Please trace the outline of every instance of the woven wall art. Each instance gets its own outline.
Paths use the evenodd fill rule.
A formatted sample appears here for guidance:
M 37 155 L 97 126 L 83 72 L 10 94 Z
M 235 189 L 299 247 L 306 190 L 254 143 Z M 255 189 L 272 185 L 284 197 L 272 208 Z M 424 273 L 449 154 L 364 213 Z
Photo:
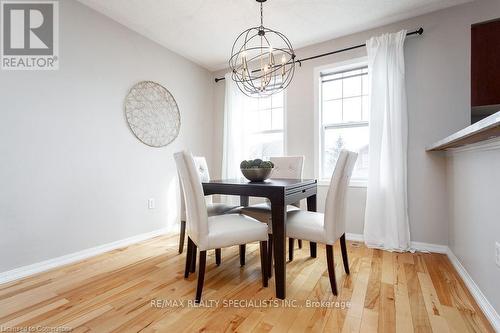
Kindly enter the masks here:
M 127 121 L 132 132 L 140 141 L 149 146 L 154 147 L 162 147 L 167 145 L 173 141 L 179 134 L 181 123 L 180 115 L 177 103 L 171 93 L 164 87 L 157 83 L 150 81 L 141 81 L 133 86 L 130 90 L 125 99 L 125 113 Z

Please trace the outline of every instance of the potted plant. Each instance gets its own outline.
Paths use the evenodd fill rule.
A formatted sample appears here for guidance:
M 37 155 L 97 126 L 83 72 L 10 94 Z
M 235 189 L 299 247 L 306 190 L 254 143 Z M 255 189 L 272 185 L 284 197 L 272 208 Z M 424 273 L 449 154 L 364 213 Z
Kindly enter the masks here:
M 255 159 L 253 160 L 245 160 L 240 163 L 240 167 L 241 171 L 245 178 L 246 178 L 252 182 L 261 182 L 269 178 L 274 167 L 273 163 L 269 161 L 264 161 L 260 159 Z

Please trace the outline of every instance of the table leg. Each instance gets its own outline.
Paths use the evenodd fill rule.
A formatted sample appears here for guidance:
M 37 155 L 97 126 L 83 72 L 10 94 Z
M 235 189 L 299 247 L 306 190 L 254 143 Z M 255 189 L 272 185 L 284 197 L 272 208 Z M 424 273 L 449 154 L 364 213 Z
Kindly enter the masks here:
M 307 198 L 307 210 L 310 211 L 316 212 L 317 210 L 317 195 L 315 194 L 308 197 Z
M 275 279 L 276 293 L 276 297 L 280 299 L 285 299 L 286 295 L 286 261 L 285 238 L 286 240 L 285 226 L 286 218 L 284 202 L 284 196 L 280 199 L 271 200 L 272 218 L 272 222 L 273 238 Z
M 249 204 L 249 197 L 247 196 L 240 196 L 240 205 L 244 207 L 247 207 Z
M 240 266 L 244 266 L 245 264 L 245 260 L 246 244 L 243 244 L 239 246 L 240 264 Z M 247 196 L 240 196 L 240 206 L 247 207 L 249 204 L 249 197 Z
M 241 244 L 243 245 L 239 245 L 240 264 L 240 265 L 242 268 L 245 264 L 245 258 L 246 248 L 246 244 Z
M 308 197 L 307 198 L 307 210 L 310 211 L 316 212 L 317 210 L 317 198 L 316 194 Z M 312 258 L 316 258 L 317 256 L 317 244 L 314 242 L 310 242 L 310 255 Z

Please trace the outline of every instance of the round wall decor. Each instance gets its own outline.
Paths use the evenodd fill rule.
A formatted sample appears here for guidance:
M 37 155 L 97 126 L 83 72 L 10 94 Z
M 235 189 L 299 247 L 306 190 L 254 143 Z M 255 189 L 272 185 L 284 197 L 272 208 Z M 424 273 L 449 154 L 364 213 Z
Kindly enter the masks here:
M 162 147 L 168 145 L 178 136 L 181 124 L 178 106 L 172 94 L 164 87 L 157 83 L 150 81 L 141 81 L 133 86 L 130 90 L 125 99 L 125 113 L 127 121 L 131 130 L 138 139 L 145 144 L 152 147 Z

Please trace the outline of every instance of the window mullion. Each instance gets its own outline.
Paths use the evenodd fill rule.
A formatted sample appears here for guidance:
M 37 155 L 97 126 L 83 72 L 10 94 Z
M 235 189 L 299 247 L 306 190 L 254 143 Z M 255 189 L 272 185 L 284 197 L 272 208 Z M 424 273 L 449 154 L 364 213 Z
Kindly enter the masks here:
M 342 104 L 341 102 L 342 106 L 341 108 L 342 112 L 341 110 L 342 121 L 344 121 L 344 80 L 342 80 L 342 86 L 341 84 L 342 90 L 341 94 Z

